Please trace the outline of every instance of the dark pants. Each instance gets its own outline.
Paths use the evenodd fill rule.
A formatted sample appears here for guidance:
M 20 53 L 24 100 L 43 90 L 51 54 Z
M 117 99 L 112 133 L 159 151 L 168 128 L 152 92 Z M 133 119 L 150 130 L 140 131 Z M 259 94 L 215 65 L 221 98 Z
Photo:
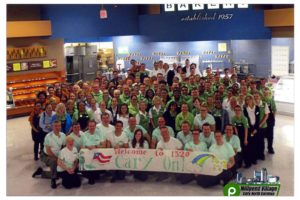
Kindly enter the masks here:
M 99 178 L 99 171 L 82 171 L 83 176 L 90 180 L 94 181 L 96 181 L 94 180 Z
M 142 181 L 146 181 L 148 178 L 148 173 L 143 171 L 135 171 L 131 172 L 133 173 L 135 179 Z
M 53 157 L 49 156 L 43 152 L 42 151 L 41 157 L 41 161 L 45 163 L 46 165 L 50 167 L 50 175 L 49 172 L 44 171 L 42 175 L 43 178 L 47 178 L 56 179 L 57 177 L 57 159 Z
M 249 159 L 245 158 L 245 162 L 247 165 L 246 161 L 247 159 L 247 162 L 253 163 L 257 161 L 258 157 L 258 134 L 260 133 L 257 133 L 253 136 L 250 135 L 252 134 L 249 134 L 248 139 L 247 152 L 248 150 L 247 154 L 248 158 Z
M 264 157 L 264 153 L 265 147 L 264 140 L 267 130 L 267 128 L 260 128 L 258 131 L 257 135 L 258 137 L 257 149 L 258 153 L 258 159 L 260 159 Z
M 241 152 L 237 152 L 235 156 L 234 155 L 235 162 L 235 166 L 234 164 L 235 170 L 236 170 L 240 168 L 241 168 L 243 161 L 243 157 Z
M 273 150 L 273 144 L 274 130 L 274 126 L 269 126 L 269 124 L 265 133 L 265 137 L 267 138 L 268 146 L 268 150 L 271 151 Z
M 70 189 L 76 187 L 74 188 L 79 187 L 80 187 L 81 183 L 81 181 L 79 175 L 75 172 L 74 174 L 70 174 L 66 171 L 63 171 L 58 173 L 59 177 L 63 178 L 62 179 L 62 184 L 66 189 Z
M 237 154 L 239 154 L 236 158 L 235 156 L 236 163 L 239 165 L 236 167 L 240 168 L 242 164 L 243 160 L 245 163 L 245 165 L 250 165 L 251 163 L 250 155 L 251 145 L 249 145 L 249 140 L 252 140 L 250 139 L 249 139 L 250 135 L 248 135 L 248 145 L 246 146 L 244 145 L 245 135 L 243 128 L 242 130 L 239 130 L 239 135 L 240 143 L 242 151 L 242 152 Z
M 112 178 L 118 180 L 124 180 L 125 178 L 125 176 L 126 172 L 121 170 L 114 170 L 116 171 L 111 171 L 112 175 Z
M 224 184 L 227 184 L 233 177 L 233 168 L 227 170 L 223 170 L 223 172 L 217 176 L 201 175 L 196 176 L 196 178 L 197 184 L 204 188 L 206 188 L 217 185 L 220 183 L 220 180 L 223 180 Z
M 179 174 L 178 173 L 177 178 L 181 183 L 182 184 L 186 184 L 194 180 L 195 179 L 195 175 L 193 174 Z
M 38 158 L 38 154 L 39 148 L 40 146 L 40 152 L 42 152 L 44 147 L 44 139 L 47 133 L 46 133 L 42 131 L 36 132 L 32 129 L 31 131 L 32 137 L 33 142 L 34 140 L 34 157 L 37 158 Z

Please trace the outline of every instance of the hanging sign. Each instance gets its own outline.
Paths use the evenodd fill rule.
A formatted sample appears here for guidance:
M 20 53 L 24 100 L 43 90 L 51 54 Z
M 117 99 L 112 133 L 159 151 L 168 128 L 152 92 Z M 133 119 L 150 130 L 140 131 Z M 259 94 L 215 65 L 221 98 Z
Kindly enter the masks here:
M 227 165 L 226 161 L 220 160 L 213 154 L 206 152 L 194 152 L 179 150 L 170 150 L 148 149 L 95 149 L 91 150 L 85 149 L 81 149 L 79 155 L 79 168 L 81 171 L 100 170 L 119 170 L 142 171 L 155 171 L 162 172 L 185 173 L 209 175 L 215 176 L 222 173 L 223 169 L 226 169 Z

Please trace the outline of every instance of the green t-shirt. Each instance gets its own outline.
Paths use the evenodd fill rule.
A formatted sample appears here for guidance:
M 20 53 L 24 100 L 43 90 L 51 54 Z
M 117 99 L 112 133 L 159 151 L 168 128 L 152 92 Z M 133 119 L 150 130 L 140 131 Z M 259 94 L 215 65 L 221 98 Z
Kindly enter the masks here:
M 230 158 L 233 157 L 234 157 L 235 153 L 231 145 L 226 142 L 224 142 L 223 145 L 217 145 L 216 143 L 212 145 L 209 149 L 209 152 L 214 153 L 217 157 L 217 158 L 221 160 L 226 160 L 224 161 L 229 162 Z
M 95 99 L 98 104 L 103 100 L 103 94 L 100 90 L 100 92 L 96 94 L 93 92 L 92 93 L 93 98 Z
M 193 140 L 192 136 L 192 132 L 190 131 L 188 135 L 184 135 L 182 131 L 178 132 L 178 133 L 176 138 L 180 140 L 184 146 L 187 142 L 189 142 Z
M 96 146 L 94 145 L 99 146 L 102 141 L 103 143 L 106 139 L 105 135 L 97 132 L 95 130 L 94 134 L 92 134 L 88 131 L 87 131 L 83 133 L 81 137 L 81 142 L 83 147 Z
M 249 128 L 249 124 L 247 118 L 245 116 L 241 116 L 239 119 L 237 116 L 233 116 L 232 119 L 232 124 L 237 127 L 238 126 L 240 126 L 242 124 L 244 128 Z
M 130 114 L 135 117 L 139 112 L 139 110 L 138 106 L 136 107 L 134 106 L 130 103 L 128 107 L 129 111 Z
M 212 131 L 208 137 L 205 137 L 204 133 L 200 133 L 200 141 L 206 143 L 208 149 L 209 148 L 210 148 L 212 144 L 214 144 L 216 142 L 214 137 L 214 133 Z
M 158 127 L 154 129 L 152 133 L 152 139 L 154 139 L 158 142 L 162 139 L 161 134 L 160 128 Z M 173 137 L 175 136 L 174 130 L 170 127 L 168 126 L 166 126 L 168 130 L 170 136 Z
M 125 104 L 129 105 L 130 101 L 130 96 L 127 96 L 123 93 L 122 93 L 119 98 L 120 98 L 121 104 Z
M 229 137 L 229 141 L 227 138 L 225 134 L 223 136 L 223 141 L 224 141 L 230 144 L 235 151 L 237 152 L 241 152 L 241 148 L 240 141 L 239 137 L 236 135 L 232 135 L 230 139 Z
M 192 149 L 194 151 L 204 151 L 204 152 L 208 151 L 207 146 L 204 142 L 200 142 L 199 144 L 196 144 L 192 141 L 190 141 L 186 143 L 184 147 L 184 150 L 187 150 Z
M 181 130 L 181 125 L 183 121 L 188 121 L 190 125 L 190 129 L 193 130 L 194 122 L 194 115 L 192 113 L 188 112 L 186 116 L 183 116 L 182 112 L 178 114 L 175 120 L 175 127 L 177 132 Z

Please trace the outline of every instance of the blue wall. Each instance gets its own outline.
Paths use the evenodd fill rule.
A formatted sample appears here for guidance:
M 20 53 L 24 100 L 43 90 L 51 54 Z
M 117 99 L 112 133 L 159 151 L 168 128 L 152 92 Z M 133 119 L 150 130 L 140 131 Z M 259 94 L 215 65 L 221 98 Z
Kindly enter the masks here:
M 289 62 L 294 61 L 294 38 L 272 38 L 271 41 L 271 45 L 274 46 L 287 46 L 291 47 L 288 49 L 290 50 L 289 53 Z
M 115 7 L 111 5 L 105 5 L 108 15 L 108 19 L 100 19 L 99 17 L 100 5 L 90 5 L 43 5 L 41 11 L 42 19 L 47 20 L 51 20 L 52 26 L 52 38 L 64 38 L 65 42 L 87 42 L 108 41 L 112 41 L 111 36 L 128 35 L 133 35 L 138 34 L 138 12 L 137 5 L 119 5 Z
M 264 14 L 262 10 L 254 10 L 252 7 L 247 9 L 222 9 L 214 10 L 192 11 L 163 12 L 159 15 L 142 15 L 139 20 L 140 34 L 150 37 L 152 41 L 190 41 L 213 40 L 249 39 L 271 39 L 271 30 L 264 27 Z M 190 16 L 198 15 L 200 12 L 203 17 L 207 13 L 208 16 L 212 16 L 216 14 L 215 20 L 206 20 L 184 21 L 180 19 Z M 218 20 L 219 14 L 233 14 L 232 18 L 227 20 Z

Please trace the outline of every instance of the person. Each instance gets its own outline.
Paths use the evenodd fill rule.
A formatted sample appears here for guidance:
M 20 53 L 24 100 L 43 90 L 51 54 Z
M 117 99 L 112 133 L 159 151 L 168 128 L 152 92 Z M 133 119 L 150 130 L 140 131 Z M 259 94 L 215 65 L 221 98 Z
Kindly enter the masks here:
M 94 99 L 95 99 L 98 104 L 103 100 L 103 94 L 101 90 L 100 92 L 100 89 L 99 84 L 95 83 L 92 85 L 92 95 Z
M 123 86 L 123 93 L 120 95 L 120 99 L 121 103 L 126 104 L 128 105 L 130 102 L 130 93 L 131 95 L 129 85 L 125 84 Z
M 118 101 L 114 96 L 111 101 L 111 106 L 107 109 L 111 112 L 112 116 L 111 123 L 112 125 L 116 125 L 115 124 L 117 120 L 117 113 L 119 108 L 118 103 Z
M 235 132 L 239 138 L 240 142 L 240 145 L 242 149 L 242 157 L 245 163 L 245 168 L 249 168 L 251 165 L 251 161 L 249 158 L 248 138 L 248 132 L 249 124 L 247 119 L 242 113 L 242 108 L 238 105 L 236 105 L 235 110 L 235 115 L 232 120 L 232 122 L 234 126 Z M 240 162 L 236 162 L 240 165 L 242 164 Z
M 177 67 L 177 64 L 175 63 L 173 63 L 171 68 L 168 72 L 167 75 L 167 79 L 166 77 L 168 85 L 171 86 L 173 84 L 173 80 L 175 76 L 175 71 Z
M 150 118 L 148 112 L 146 111 L 147 107 L 147 103 L 145 101 L 141 101 L 139 104 L 139 111 L 137 115 L 136 114 L 136 118 L 137 124 L 141 125 L 143 128 L 149 132 L 150 132 Z
M 34 107 L 34 108 L 29 117 L 28 121 L 30 122 L 32 139 L 34 143 L 34 160 L 37 161 L 38 159 L 38 154 L 39 148 L 40 146 L 40 151 L 42 151 L 42 136 L 41 129 L 39 126 L 40 115 L 42 111 L 41 109 L 42 105 L 42 103 L 38 101 L 36 101 Z
M 163 117 L 159 117 L 158 120 L 158 127 L 154 129 L 152 133 L 151 148 L 155 149 L 157 144 L 161 139 L 161 133 L 160 128 L 165 127 L 167 127 L 169 132 L 170 136 L 175 137 L 175 135 L 174 131 L 170 126 L 166 126 L 166 122 L 164 118 Z
M 42 91 L 38 92 L 36 101 L 42 102 L 41 103 L 41 109 L 44 110 L 45 110 L 45 108 L 47 101 L 46 103 L 47 97 L 47 95 L 45 91 Z
M 181 129 L 181 125 L 183 121 L 188 121 L 190 123 L 191 127 L 191 129 L 193 129 L 194 115 L 192 113 L 188 112 L 188 107 L 187 103 L 182 103 L 181 107 L 181 111 L 176 117 L 175 124 L 176 132 L 179 132 Z
M 163 110 L 161 103 L 162 104 L 161 98 L 159 96 L 155 96 L 152 101 L 153 101 L 153 106 L 149 111 L 149 115 L 151 124 L 153 129 L 157 128 L 158 126 L 158 118 L 162 116 L 163 116 L 164 112 L 164 108 Z
M 182 150 L 183 148 L 183 146 L 181 142 L 177 139 L 173 137 L 171 137 L 167 127 L 165 126 L 160 128 L 161 134 L 162 139 L 158 142 L 156 149 L 158 149 L 165 150 L 163 149 L 170 150 Z M 168 173 L 164 173 L 158 173 L 158 179 L 157 177 L 156 181 L 162 181 L 168 178 L 169 177 Z
M 55 113 L 56 112 L 52 111 L 52 107 L 50 103 L 47 103 L 45 106 L 45 111 L 41 113 L 39 121 L 39 126 L 41 129 L 41 140 L 42 146 L 41 144 L 41 149 L 44 149 L 44 139 L 47 134 L 52 131 L 52 127 L 51 124 L 52 118 Z
M 82 145 L 81 137 L 83 134 L 83 133 L 80 128 L 80 124 L 77 122 L 73 122 L 72 127 L 72 132 L 68 135 L 73 138 L 74 142 L 74 146 L 75 146 L 78 152 L 79 152 Z
M 227 110 L 223 109 L 222 106 L 221 100 L 216 100 L 215 103 L 215 107 L 212 111 L 212 116 L 213 116 L 216 123 L 215 124 L 215 129 L 217 130 L 221 130 L 221 132 L 223 132 L 226 124 L 229 124 L 229 116 Z
M 207 123 L 209 124 L 212 131 L 216 130 L 215 129 L 215 121 L 214 117 L 210 114 L 208 114 L 208 109 L 205 103 L 203 103 L 200 108 L 200 114 L 197 114 L 195 117 L 193 122 L 195 129 L 201 129 L 203 125 L 203 124 Z
M 228 113 L 229 119 L 229 123 L 232 123 L 232 121 L 231 121 L 234 115 L 235 115 L 235 111 L 234 110 L 236 105 L 238 105 L 237 102 L 237 98 L 234 96 L 233 95 L 230 99 L 230 103 L 227 109 L 226 109 Z
M 200 141 L 200 137 L 199 136 L 200 134 L 199 129 L 194 129 L 192 132 L 192 140 L 188 142 L 184 145 L 184 150 L 189 151 L 195 151 L 206 152 L 208 151 L 207 146 L 204 142 Z M 181 174 L 178 176 L 178 180 L 182 183 L 180 184 L 186 184 L 194 180 L 195 176 L 194 174 Z
M 59 97 L 55 96 L 55 91 L 53 86 L 51 86 L 53 85 L 49 86 L 47 90 L 48 92 L 47 98 L 48 102 L 49 102 L 51 98 L 55 100 L 54 101 L 56 102 L 57 105 L 60 101 Z
M 98 148 L 106 148 L 106 140 L 105 133 L 98 132 L 100 131 L 96 129 L 96 123 L 94 120 L 90 120 L 88 123 L 88 129 L 81 137 L 81 145 L 82 143 L 81 149 L 87 149 L 92 150 Z M 92 185 L 95 184 L 95 178 L 100 174 L 96 171 L 83 171 L 83 175 L 87 178 L 88 178 L 88 183 Z
M 128 122 L 129 126 L 124 129 L 123 128 L 123 133 L 129 138 L 129 142 L 130 140 L 131 142 L 134 137 L 134 134 L 135 130 L 140 129 L 143 131 L 143 135 L 147 140 L 149 144 L 150 140 L 150 137 L 146 130 L 141 126 L 139 125 L 137 125 L 136 118 L 134 117 L 130 117 Z
M 148 103 L 147 110 L 148 112 L 150 109 L 153 105 L 152 106 L 152 101 L 155 95 L 154 91 L 152 91 L 154 90 L 150 88 L 146 90 L 146 96 L 145 97 Z
M 75 104 L 73 100 L 69 99 L 66 104 L 66 111 L 69 115 L 71 118 L 72 119 L 73 118 L 73 114 L 74 114 L 76 109 L 75 108 Z
M 173 130 L 177 130 L 176 129 L 175 125 L 176 119 L 177 114 L 181 111 L 177 107 L 176 101 L 175 103 L 174 101 L 170 103 L 167 108 L 163 115 L 164 120 L 165 118 L 166 124 L 166 125 L 171 127 Z
M 99 104 L 99 109 L 97 109 L 94 113 L 94 118 L 97 123 L 97 124 L 102 123 L 101 118 L 101 114 L 106 113 L 110 114 L 109 115 L 109 121 L 111 122 L 113 118 L 112 119 L 112 114 L 107 108 L 105 101 L 101 101 Z
M 123 122 L 123 126 L 124 128 L 128 127 L 128 123 L 129 119 L 131 116 L 129 113 L 128 107 L 127 104 L 121 104 L 120 108 L 119 108 L 117 116 L 117 120 L 119 120 Z
M 129 147 L 128 140 L 127 136 L 124 134 L 122 134 L 123 125 L 122 121 L 116 121 L 114 134 L 112 134 L 107 137 L 107 147 L 110 148 L 118 149 L 121 148 L 127 148 Z M 111 181 L 112 183 L 116 181 L 117 180 L 121 180 L 125 179 L 125 172 L 126 171 L 116 170 L 112 172 L 112 177 Z
M 235 153 L 234 160 L 235 158 L 234 172 L 236 172 L 238 168 L 242 167 L 243 157 L 242 151 L 241 144 L 239 137 L 237 135 L 233 134 L 234 132 L 234 126 L 231 124 L 227 124 L 225 127 L 225 133 L 223 136 L 223 140 L 231 145 Z
M 106 139 L 111 137 L 114 133 L 115 131 L 115 127 L 113 125 L 109 124 L 110 122 L 110 117 L 108 113 L 102 113 L 101 116 L 101 123 L 96 125 L 96 127 L 102 135 L 103 134 L 104 134 Z
M 72 125 L 72 120 L 68 113 L 66 113 L 66 109 L 64 104 L 63 103 L 59 103 L 56 107 L 55 113 L 52 118 L 52 122 L 57 120 L 61 122 L 61 132 L 68 134 Z
M 182 72 L 186 74 L 186 77 L 189 77 L 190 75 L 190 63 L 189 59 L 186 59 L 185 61 L 185 65 L 182 69 Z
M 247 95 L 245 101 L 245 106 L 243 112 L 245 117 L 247 118 L 249 126 L 248 133 L 248 145 L 249 155 L 249 159 L 251 162 L 251 164 L 257 164 L 257 161 L 259 156 L 259 152 L 257 148 L 259 148 L 258 134 L 262 134 L 259 131 L 259 125 L 260 119 L 259 121 L 260 113 L 260 108 L 256 105 L 254 104 L 254 100 L 252 95 Z
M 51 187 L 53 190 L 57 187 L 56 183 L 57 173 L 57 160 L 59 152 L 65 144 L 65 137 L 66 137 L 64 133 L 60 132 L 61 128 L 61 122 L 59 121 L 54 121 L 52 124 L 53 131 L 50 132 L 46 135 L 44 143 L 44 147 L 43 151 L 41 155 L 41 161 L 45 163 L 46 165 L 50 167 Z M 49 177 L 48 173 L 43 171 L 43 170 L 40 166 L 35 173 L 33 175 L 34 178 L 37 175 L 42 175 L 42 177 Z
M 183 146 L 190 141 L 192 141 L 192 132 L 190 130 L 190 125 L 188 121 L 183 121 L 181 127 L 181 131 L 177 133 L 177 134 L 176 138 L 182 142 Z
M 231 145 L 226 142 L 223 141 L 223 137 L 221 132 L 220 131 L 216 131 L 214 136 L 215 138 L 216 143 L 215 143 L 209 148 L 209 152 L 213 153 L 217 158 L 221 160 L 225 160 L 227 163 L 227 169 L 217 176 L 201 175 L 197 176 L 196 178 L 197 184 L 205 188 L 213 186 L 219 184 L 222 180 L 223 182 L 223 186 L 225 186 L 231 179 L 234 175 L 233 171 L 234 169 L 235 161 L 234 156 L 235 154 L 233 149 Z
M 67 189 L 75 188 L 80 187 L 81 183 L 80 177 L 77 173 L 78 161 L 78 151 L 76 147 L 74 145 L 74 140 L 71 136 L 67 136 L 65 140 L 66 140 L 66 147 L 59 151 L 58 156 L 57 162 L 57 166 L 58 176 L 62 178 L 62 185 Z
M 130 114 L 135 117 L 138 113 L 139 112 L 138 99 L 136 95 L 132 95 L 131 98 L 131 99 L 130 103 L 128 107 L 129 111 Z
M 263 102 L 267 104 L 270 111 L 269 116 L 267 120 L 267 125 L 266 136 L 268 144 L 268 153 L 270 154 L 274 154 L 273 141 L 274 134 L 275 118 L 277 110 L 275 102 L 273 97 L 269 88 L 265 87 L 263 90 Z
M 73 117 L 72 121 L 74 122 L 78 122 L 82 131 L 86 131 L 88 128 L 88 123 L 89 121 L 94 119 L 93 114 L 90 110 L 86 110 L 85 105 L 86 104 L 82 101 L 80 102 L 78 102 L 77 106 L 78 108 L 73 115 Z
M 259 122 L 259 130 L 260 134 L 258 134 L 258 155 L 258 159 L 263 160 L 265 160 L 264 149 L 265 151 L 264 137 L 266 136 L 267 128 L 267 120 L 269 116 L 270 111 L 268 105 L 261 100 L 260 93 L 257 91 L 256 93 L 255 91 L 253 96 L 254 96 L 255 103 L 258 107 L 259 106 L 260 111 Z
M 113 83 L 114 83 L 115 86 L 118 86 L 120 80 L 119 75 L 119 71 L 115 70 L 113 70 L 113 74 L 112 72 L 113 78 L 109 81 Z
M 214 134 L 214 133 L 211 129 L 210 125 L 208 123 L 204 123 L 202 126 L 202 132 L 200 134 L 200 141 L 205 142 L 207 146 L 207 148 L 210 148 L 211 145 L 215 143 Z

